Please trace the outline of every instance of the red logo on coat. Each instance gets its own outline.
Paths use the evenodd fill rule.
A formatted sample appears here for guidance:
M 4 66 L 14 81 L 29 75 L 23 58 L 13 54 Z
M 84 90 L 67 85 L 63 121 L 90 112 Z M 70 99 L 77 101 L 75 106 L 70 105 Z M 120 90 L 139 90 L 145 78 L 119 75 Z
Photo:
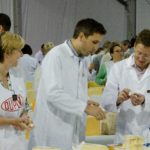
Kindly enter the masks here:
M 13 112 L 18 110 L 18 109 L 23 107 L 23 98 L 19 95 L 17 95 L 17 100 L 15 101 L 13 101 L 12 97 L 9 98 L 3 101 L 2 105 L 1 103 L 1 108 L 5 111 Z

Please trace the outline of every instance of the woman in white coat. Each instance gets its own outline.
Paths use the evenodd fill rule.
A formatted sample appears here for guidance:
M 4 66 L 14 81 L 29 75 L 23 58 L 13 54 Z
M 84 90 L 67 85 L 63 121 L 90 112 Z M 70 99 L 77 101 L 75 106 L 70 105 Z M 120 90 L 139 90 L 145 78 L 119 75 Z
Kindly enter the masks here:
M 107 81 L 107 77 L 109 73 L 110 70 L 114 64 L 115 63 L 121 60 L 122 60 L 123 55 L 122 54 L 122 50 L 120 44 L 116 42 L 112 42 L 109 49 L 109 52 L 112 58 L 110 61 L 106 61 L 105 63 L 100 66 L 102 67 L 100 67 L 95 79 L 95 82 L 100 85 L 105 85 L 106 81 Z
M 134 48 L 135 51 L 133 55 L 129 57 L 129 58 L 115 64 L 112 68 L 109 74 L 105 89 L 102 98 L 102 104 L 107 110 L 112 111 L 118 111 L 117 128 L 115 143 L 119 143 L 123 142 L 124 135 L 128 134 L 137 135 L 143 136 L 147 144 L 150 140 L 150 30 L 146 30 L 141 31 L 137 37 Z
M 104 114 L 101 108 L 99 108 L 97 104 L 93 102 L 87 103 L 87 76 L 88 70 L 87 65 L 83 58 L 83 57 L 88 55 L 92 53 L 97 49 L 102 38 L 106 31 L 105 30 L 102 24 L 99 23 L 92 19 L 85 19 L 78 22 L 75 30 L 74 37 L 70 40 L 68 40 L 62 44 L 55 47 L 46 55 L 42 63 L 42 68 L 41 77 L 37 94 L 37 98 L 36 105 L 34 122 L 36 126 L 30 140 L 30 146 L 48 146 L 57 147 L 63 150 L 71 150 L 73 145 L 77 145 L 84 140 L 85 118 L 87 113 L 94 116 L 98 119 L 104 119 Z
M 33 57 L 32 56 L 32 49 L 30 45 L 26 44 L 25 45 L 21 50 L 23 54 L 23 55 L 19 60 L 17 67 L 18 70 L 15 70 L 20 72 L 22 77 L 23 77 L 25 82 L 33 82 L 34 78 L 35 71 L 38 66 L 38 61 Z
M 26 94 L 23 80 L 14 76 L 11 73 L 10 69 L 18 64 L 17 63 L 17 62 L 21 55 L 21 49 L 24 45 L 24 41 L 19 35 L 8 32 L 3 32 L 0 36 L 0 92 L 0 144 L 0 150 L 27 150 L 27 147 L 23 130 L 25 129 L 29 129 L 28 124 L 30 121 L 27 115 L 22 113 L 25 107 L 25 104 Z

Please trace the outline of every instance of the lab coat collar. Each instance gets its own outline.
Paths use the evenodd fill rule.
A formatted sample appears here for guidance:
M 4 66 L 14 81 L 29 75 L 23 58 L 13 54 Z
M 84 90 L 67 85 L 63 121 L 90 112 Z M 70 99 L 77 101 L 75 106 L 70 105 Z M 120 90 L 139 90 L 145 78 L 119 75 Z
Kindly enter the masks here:
M 134 66 L 135 64 L 136 66 L 134 58 L 134 54 L 133 54 L 128 58 L 126 60 L 127 66 L 130 68 Z M 147 69 L 145 70 L 150 69 L 150 63 L 147 68 L 145 68 Z
M 74 57 L 76 59 L 83 60 L 84 57 L 80 57 L 75 55 L 73 51 L 73 49 L 72 51 L 67 42 L 69 40 L 67 40 L 64 42 L 66 49 L 71 57 Z
M 71 40 L 67 40 L 66 42 L 75 56 L 79 57 L 78 53 L 76 51 L 73 46 L 71 42 Z
M 127 64 L 128 69 L 129 68 L 133 68 L 133 66 L 135 63 L 134 59 L 134 55 L 133 53 L 130 57 L 125 60 Z

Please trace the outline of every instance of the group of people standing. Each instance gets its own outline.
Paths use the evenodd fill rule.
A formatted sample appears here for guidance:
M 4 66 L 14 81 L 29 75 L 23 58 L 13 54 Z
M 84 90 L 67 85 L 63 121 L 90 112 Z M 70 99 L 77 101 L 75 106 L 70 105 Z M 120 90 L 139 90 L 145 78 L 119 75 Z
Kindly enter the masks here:
M 23 47 L 25 42 L 24 42 L 23 38 L 16 34 L 8 32 L 3 32 L 10 29 L 5 27 L 4 24 L 0 22 L 0 87 L 2 92 L 0 94 L 0 137 L 0 149 L 7 150 L 25 150 L 29 149 L 30 150 L 35 146 L 42 146 L 57 147 L 63 150 L 71 150 L 73 146 L 77 146 L 81 142 L 85 140 L 85 134 L 86 116 L 90 115 L 100 120 L 105 118 L 105 113 L 99 104 L 89 99 L 87 90 L 88 84 L 88 64 L 84 58 L 89 55 L 95 53 L 98 48 L 101 41 L 106 33 L 106 30 L 102 24 L 93 19 L 88 18 L 81 20 L 76 24 L 72 38 L 59 45 L 54 47 L 51 51 L 47 53 L 42 62 L 40 80 L 37 92 L 36 105 L 33 120 L 35 127 L 31 133 L 28 149 L 22 131 L 26 129 L 31 129 L 29 125 L 30 118 L 27 115 L 25 107 L 26 93 L 22 78 L 14 76 L 11 72 L 11 68 L 17 65 L 17 61 L 22 56 L 20 51 Z M 102 106 L 109 111 L 114 111 L 118 113 L 117 124 L 117 129 L 115 142 L 118 143 L 122 142 L 123 136 L 127 134 L 134 134 L 143 136 L 145 140 L 145 143 L 150 141 L 150 125 L 149 121 L 150 111 L 150 83 L 150 29 L 145 29 L 137 35 L 134 47 L 134 53 L 128 58 L 114 64 L 110 70 L 107 78 L 106 85 L 102 98 Z M 113 49 L 112 54 L 119 53 L 120 48 L 119 45 L 115 45 L 117 49 Z M 0 19 L 3 14 L 0 14 Z

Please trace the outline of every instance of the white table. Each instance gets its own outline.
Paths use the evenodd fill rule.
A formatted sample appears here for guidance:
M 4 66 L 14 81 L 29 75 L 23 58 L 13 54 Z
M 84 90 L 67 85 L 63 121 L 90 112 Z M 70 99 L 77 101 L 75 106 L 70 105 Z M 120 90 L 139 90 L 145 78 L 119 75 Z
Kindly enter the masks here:
M 85 142 L 89 143 L 100 144 L 105 145 L 109 144 L 113 144 L 114 143 L 114 139 L 115 135 L 102 135 L 98 136 L 86 136 L 86 138 Z

